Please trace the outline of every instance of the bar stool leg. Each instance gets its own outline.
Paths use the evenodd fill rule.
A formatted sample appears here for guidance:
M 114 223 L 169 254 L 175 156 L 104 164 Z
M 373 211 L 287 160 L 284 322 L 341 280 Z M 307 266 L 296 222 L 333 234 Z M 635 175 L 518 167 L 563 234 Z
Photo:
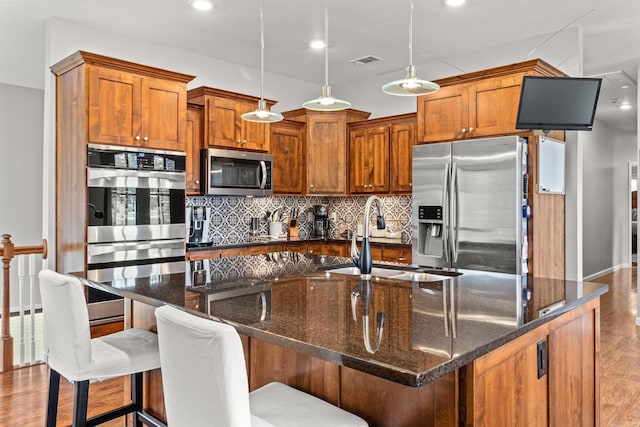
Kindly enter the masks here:
M 89 380 L 75 382 L 74 399 L 73 420 L 72 427 L 85 427 L 87 418 L 88 393 L 89 387 Z
M 143 390 L 143 372 L 139 372 L 131 375 L 131 395 L 132 401 L 135 407 L 135 411 L 133 413 L 133 426 L 138 427 L 143 427 L 143 424 L 138 415 L 138 411 L 142 411 L 143 397 L 142 398 Z
M 48 395 L 47 414 L 46 427 L 56 427 L 57 413 L 59 392 L 60 374 L 56 371 L 50 368 L 50 377 Z

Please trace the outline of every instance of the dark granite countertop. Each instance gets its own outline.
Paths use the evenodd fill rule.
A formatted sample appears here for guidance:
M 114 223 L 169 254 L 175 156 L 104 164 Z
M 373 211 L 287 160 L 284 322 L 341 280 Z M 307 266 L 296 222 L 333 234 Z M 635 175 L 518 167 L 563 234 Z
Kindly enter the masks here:
M 463 275 L 441 277 L 434 281 L 408 281 L 374 276 L 370 281 L 363 281 L 356 275 L 338 274 L 327 269 L 352 265 L 344 258 L 286 252 L 187 262 L 187 272 L 121 280 L 105 283 L 85 281 L 88 285 L 154 306 L 170 304 L 232 324 L 242 334 L 409 386 L 422 386 L 462 366 L 534 328 L 605 293 L 608 285 L 588 282 L 578 282 L 463 270 L 457 271 Z M 207 284 L 193 287 L 194 269 L 199 269 Z M 382 315 L 384 319 L 377 351 L 369 352 L 374 348 Z M 369 336 L 367 340 L 364 324 L 368 320 Z M 387 269 L 399 266 L 380 265 Z
M 320 238 L 310 237 L 303 239 L 295 239 L 283 238 L 275 239 L 266 235 L 256 236 L 248 235 L 240 241 L 232 243 L 218 244 L 206 246 L 191 247 L 187 244 L 187 251 L 192 252 L 222 249 L 239 248 L 257 246 L 261 246 L 295 243 L 299 242 L 303 243 L 308 242 L 347 243 L 350 243 L 351 239 L 341 238 Z M 370 242 L 377 245 L 394 246 L 411 246 L 411 241 L 403 232 L 403 236 L 398 238 L 370 237 Z M 361 236 L 356 239 L 361 242 Z

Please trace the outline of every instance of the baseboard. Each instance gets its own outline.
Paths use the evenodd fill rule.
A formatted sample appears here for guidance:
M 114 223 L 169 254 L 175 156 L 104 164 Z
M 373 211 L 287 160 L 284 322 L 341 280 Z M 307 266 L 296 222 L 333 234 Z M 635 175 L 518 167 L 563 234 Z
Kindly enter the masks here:
M 614 272 L 624 268 L 628 268 L 632 267 L 627 263 L 624 263 L 606 269 L 590 275 L 583 278 L 583 281 L 591 281 L 600 277 Z

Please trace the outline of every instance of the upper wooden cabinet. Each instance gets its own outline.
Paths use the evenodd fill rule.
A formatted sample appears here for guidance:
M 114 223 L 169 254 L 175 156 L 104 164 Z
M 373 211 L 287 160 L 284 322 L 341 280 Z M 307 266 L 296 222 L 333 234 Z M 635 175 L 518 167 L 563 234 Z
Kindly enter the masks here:
M 272 179 L 273 189 L 275 194 L 290 194 L 301 195 L 304 191 L 305 166 L 304 157 L 304 152 L 305 127 L 304 123 L 288 120 L 285 120 L 271 124 L 271 154 L 273 155 L 272 174 Z
M 412 148 L 415 144 L 415 113 L 381 118 L 350 124 L 350 155 L 349 160 L 350 182 L 350 193 L 355 194 L 373 193 L 378 194 L 389 193 L 393 194 L 406 193 L 411 193 L 412 165 Z
M 202 146 L 202 107 L 194 104 L 188 104 L 187 109 L 186 131 L 185 150 L 187 154 L 186 171 L 186 191 L 188 195 L 197 195 L 201 194 L 201 187 L 200 183 L 201 175 L 200 173 L 201 169 L 200 164 L 201 158 L 200 154 Z
M 306 184 L 305 193 L 311 195 L 347 195 L 347 164 L 348 160 L 347 139 L 347 123 L 364 120 L 371 114 L 366 112 L 351 109 L 333 112 L 319 112 L 303 109 L 299 109 L 283 113 L 285 118 L 306 123 Z
M 369 126 L 355 128 L 350 131 L 350 193 L 387 193 L 389 189 L 389 151 L 390 131 L 388 125 L 367 125 Z
M 260 98 L 207 87 L 200 87 L 188 91 L 187 95 L 189 102 L 203 106 L 204 128 L 204 148 L 211 148 L 216 147 L 257 151 L 270 151 L 270 124 L 265 124 L 245 121 L 240 118 L 242 114 L 256 110 Z M 275 101 L 266 100 L 269 109 L 274 105 Z
M 436 82 L 441 85 L 441 89 L 433 94 L 418 97 L 417 106 L 418 142 L 425 143 L 510 134 L 521 132 L 515 128 L 522 79 L 526 75 L 555 76 L 563 76 L 563 73 L 541 60 L 532 60 L 524 62 L 443 79 Z
M 84 98 L 83 104 L 88 111 L 88 142 L 184 151 L 186 115 L 186 83 L 194 77 L 176 73 L 79 51 L 50 68 L 59 77 L 80 66 L 87 83 L 85 87 L 82 82 L 68 83 L 77 85 L 77 94 Z

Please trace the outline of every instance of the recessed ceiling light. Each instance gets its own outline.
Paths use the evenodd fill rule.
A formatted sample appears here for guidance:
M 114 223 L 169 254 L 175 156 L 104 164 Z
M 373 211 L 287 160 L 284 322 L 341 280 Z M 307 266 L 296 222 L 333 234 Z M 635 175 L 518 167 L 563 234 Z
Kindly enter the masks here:
M 310 42 L 310 47 L 317 50 L 322 49 L 325 47 L 325 44 L 323 40 L 314 40 Z
M 632 108 L 632 106 L 628 103 L 624 103 L 619 106 L 619 108 L 622 110 L 628 110 Z
M 200 11 L 207 11 L 212 9 L 213 5 L 211 1 L 209 0 L 189 0 L 189 5 L 193 8 Z
M 466 3 L 466 0 L 443 0 L 443 2 L 446 6 L 453 7 L 457 7 L 462 5 Z
M 626 89 L 629 88 L 629 85 L 625 85 L 627 84 L 621 86 L 622 89 Z

